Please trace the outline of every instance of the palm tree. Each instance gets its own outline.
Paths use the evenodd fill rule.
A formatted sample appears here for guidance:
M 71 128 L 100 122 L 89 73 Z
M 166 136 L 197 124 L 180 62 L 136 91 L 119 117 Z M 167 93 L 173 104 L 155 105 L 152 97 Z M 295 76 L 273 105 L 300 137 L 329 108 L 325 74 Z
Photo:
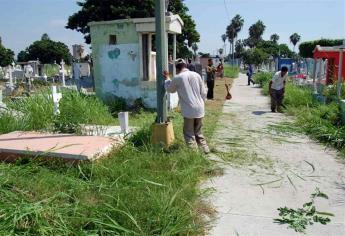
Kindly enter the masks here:
M 249 28 L 249 37 L 247 40 L 247 42 L 248 46 L 252 48 L 256 46 L 258 42 L 259 42 L 262 40 L 262 36 L 264 32 L 266 27 L 262 21 L 260 20 L 259 20 Z
M 197 54 L 196 53 L 198 50 L 198 45 L 195 43 L 192 44 L 192 49 L 194 52 L 194 61 L 196 58 Z
M 278 43 L 279 39 L 280 38 L 278 34 L 272 34 L 270 38 L 271 41 L 276 44 Z
M 290 41 L 294 46 L 293 52 L 294 51 L 295 53 L 295 48 L 296 44 L 300 41 L 301 37 L 301 36 L 296 33 L 292 34 L 290 37 Z
M 232 44 L 232 50 L 233 60 L 234 58 L 234 52 L 235 38 L 237 38 L 238 33 L 242 30 L 244 22 L 244 20 L 238 13 L 231 21 L 230 25 L 227 27 L 227 31 L 226 33 L 230 43 Z
M 226 56 L 226 45 L 227 35 L 225 34 L 224 33 L 221 37 L 222 40 L 224 44 L 223 49 L 224 47 L 225 54 Z

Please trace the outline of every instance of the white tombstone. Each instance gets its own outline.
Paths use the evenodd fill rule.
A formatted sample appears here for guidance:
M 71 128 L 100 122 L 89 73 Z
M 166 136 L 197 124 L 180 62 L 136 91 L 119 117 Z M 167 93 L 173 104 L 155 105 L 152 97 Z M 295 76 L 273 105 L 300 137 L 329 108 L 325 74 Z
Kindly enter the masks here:
M 120 112 L 118 115 L 119 120 L 120 124 L 121 130 L 122 133 L 127 134 L 129 131 L 129 125 L 128 116 L 128 112 Z
M 67 86 L 66 85 L 65 82 L 65 71 L 64 67 L 65 63 L 63 59 L 62 58 L 60 65 L 61 65 L 61 69 L 60 73 L 61 71 L 62 83 L 63 87 Z
M 60 113 L 59 108 L 59 101 L 61 100 L 62 96 L 62 94 L 61 93 L 57 93 L 57 88 L 56 86 L 52 86 L 52 95 L 54 106 L 54 115 L 58 115 Z

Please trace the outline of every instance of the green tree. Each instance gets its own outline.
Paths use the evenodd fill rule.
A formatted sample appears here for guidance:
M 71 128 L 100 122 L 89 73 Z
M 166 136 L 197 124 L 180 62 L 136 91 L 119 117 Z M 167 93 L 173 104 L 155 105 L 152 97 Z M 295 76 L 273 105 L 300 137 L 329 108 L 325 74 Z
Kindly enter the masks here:
M 273 34 L 270 36 L 270 40 L 275 44 L 277 44 L 279 40 L 279 38 L 280 38 L 278 34 Z
M 244 22 L 244 19 L 238 14 L 234 17 L 233 17 L 230 23 L 227 27 L 226 32 L 226 34 L 231 44 L 231 49 L 232 55 L 234 55 L 235 49 L 235 42 L 239 32 L 242 30 Z
M 280 57 L 285 58 L 292 58 L 294 54 L 294 52 L 292 52 L 288 46 L 289 45 L 284 44 L 280 44 L 279 47 Z
M 262 39 L 262 36 L 264 32 L 266 27 L 262 21 L 260 20 L 259 20 L 249 28 L 249 35 L 248 39 L 245 40 L 246 45 L 250 47 L 250 48 L 254 48 Z
M 294 46 L 293 52 L 294 51 L 295 53 L 295 48 L 296 44 L 300 41 L 301 37 L 301 36 L 296 33 L 292 34 L 290 37 L 290 41 Z
M 286 44 L 277 44 L 272 41 L 261 40 L 257 45 L 256 48 L 259 48 L 269 55 L 276 57 L 291 58 L 293 55 L 293 53 Z
M 263 63 L 267 62 L 269 58 L 269 55 L 259 48 L 252 48 L 254 49 L 249 49 L 244 52 L 243 56 L 243 60 L 245 64 L 252 64 L 258 67 L 259 66 Z
M 310 41 L 304 42 L 299 45 L 299 55 L 305 58 L 309 58 L 313 57 L 313 50 L 315 49 L 316 45 L 325 46 L 337 46 L 342 45 L 343 41 L 342 39 L 319 39 L 321 40 Z
M 132 18 L 139 18 L 154 17 L 155 9 L 155 0 L 130 0 L 126 1 L 122 0 L 84 0 L 86 1 L 76 3 L 82 8 L 80 10 L 69 17 L 66 28 L 78 31 L 83 34 L 87 44 L 91 43 L 90 30 L 87 24 L 92 21 L 102 21 Z M 177 53 L 178 57 L 184 57 L 192 54 L 188 48 L 192 46 L 193 43 L 200 41 L 200 36 L 196 29 L 196 25 L 193 19 L 188 13 L 188 9 L 182 0 L 169 1 L 168 11 L 178 14 L 184 22 L 184 26 L 181 34 L 177 36 Z
M 29 55 L 27 51 L 28 50 L 23 50 L 19 52 L 17 56 L 17 61 L 20 62 L 25 62 L 29 61 Z
M 245 51 L 245 46 L 243 40 L 237 40 L 235 46 L 235 54 L 236 58 L 242 58 Z
M 44 34 L 39 41 L 36 41 L 23 51 L 21 51 L 18 55 L 18 61 L 22 61 L 35 60 L 39 59 L 42 63 L 47 64 L 54 63 L 54 61 L 58 62 L 59 63 L 62 59 L 68 64 L 70 64 L 71 60 L 71 55 L 68 46 L 61 42 L 57 42 L 50 39 L 48 35 Z
M 0 66 L 4 67 L 10 65 L 14 60 L 14 52 L 12 50 L 5 48 L 2 44 L 1 42 L 0 47 Z

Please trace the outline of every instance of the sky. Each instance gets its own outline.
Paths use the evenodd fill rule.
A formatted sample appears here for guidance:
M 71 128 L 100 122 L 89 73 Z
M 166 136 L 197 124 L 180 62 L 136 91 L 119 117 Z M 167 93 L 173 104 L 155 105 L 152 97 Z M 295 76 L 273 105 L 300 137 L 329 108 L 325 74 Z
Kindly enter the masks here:
M 323 38 L 345 38 L 345 0 L 186 0 L 184 1 L 197 25 L 197 29 L 201 36 L 201 41 L 199 44 L 199 52 L 212 53 L 223 46 L 221 35 L 225 33 L 226 27 L 229 23 L 231 18 L 238 14 L 240 14 L 244 20 L 244 26 L 239 35 L 239 39 L 248 37 L 248 28 L 257 21 L 262 20 L 266 26 L 266 28 L 263 38 L 268 39 L 273 33 L 277 33 L 280 37 L 280 43 L 285 43 L 292 47 L 289 41 L 289 36 L 295 32 L 301 35 L 301 41 L 313 40 Z M 48 33 L 51 39 L 64 42 L 71 48 L 71 45 L 76 44 L 85 43 L 81 33 L 63 28 L 66 24 L 68 17 L 79 10 L 75 0 L 0 0 L 0 35 L 5 46 L 13 50 L 16 54 L 30 45 L 34 41 L 39 39 L 43 33 Z

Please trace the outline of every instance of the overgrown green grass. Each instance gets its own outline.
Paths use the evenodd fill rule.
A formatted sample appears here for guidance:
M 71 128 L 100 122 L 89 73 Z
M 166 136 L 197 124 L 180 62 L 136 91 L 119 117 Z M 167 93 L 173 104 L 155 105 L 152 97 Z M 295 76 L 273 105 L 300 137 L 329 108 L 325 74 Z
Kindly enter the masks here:
M 197 220 L 195 200 L 200 194 L 196 187 L 197 184 L 207 171 L 210 164 L 204 157 L 184 148 L 167 153 L 157 149 L 150 148 L 144 149 L 128 145 L 121 150 L 113 152 L 108 158 L 93 164 L 83 164 L 76 166 L 59 163 L 46 163 L 37 161 L 24 164 L 0 164 L 0 172 L 2 176 L 0 192 L 0 235 L 187 235 L 191 234 L 198 235 L 202 230 L 202 222 Z
M 0 235 L 22 235 L 29 236 L 44 235 L 180 235 L 203 235 L 205 223 L 201 218 L 201 214 L 207 212 L 207 208 L 201 204 L 199 200 L 203 194 L 198 187 L 199 182 L 214 172 L 213 165 L 205 156 L 184 147 L 182 132 L 182 118 L 179 112 L 170 113 L 177 141 L 175 145 L 168 149 L 153 147 L 150 143 L 151 131 L 150 127 L 155 117 L 155 113 L 140 111 L 130 115 L 130 124 L 142 128 L 139 132 L 130 138 L 125 146 L 120 150 L 114 150 L 108 157 L 93 163 L 74 164 L 59 162 L 45 161 L 39 158 L 32 160 L 23 159 L 13 164 L 0 163 Z M 52 116 L 52 105 L 48 96 L 43 95 L 12 103 L 11 107 L 19 109 L 29 121 L 17 122 L 12 126 L 6 126 L 5 122 L 12 118 L 10 113 L 0 116 L 0 126 L 1 132 L 16 130 L 46 129 L 57 121 Z M 69 123 L 81 122 L 88 123 L 105 124 L 114 120 L 104 104 L 92 97 L 88 97 L 73 93 L 65 94 L 60 106 L 61 114 Z M 214 131 L 224 99 L 222 94 L 217 94 L 218 98 L 213 101 L 208 101 L 205 121 L 205 138 L 210 139 Z M 223 86 L 215 89 L 224 92 Z
M 63 95 L 59 106 L 60 113 L 58 116 L 54 116 L 53 111 L 53 104 L 50 91 L 46 90 L 30 97 L 26 97 L 7 102 L 8 108 L 11 110 L 0 114 L 0 133 L 5 133 L 17 130 L 31 131 L 32 130 L 39 130 L 65 132 L 75 132 L 80 124 L 96 124 L 105 125 L 115 123 L 116 121 L 111 115 L 108 109 L 108 107 L 95 97 L 83 95 L 75 91 L 70 91 L 68 90 L 62 91 Z M 7 122 L 11 120 L 10 124 Z
M 239 74 L 240 68 L 238 66 L 224 65 L 224 76 L 230 78 L 237 78 Z

